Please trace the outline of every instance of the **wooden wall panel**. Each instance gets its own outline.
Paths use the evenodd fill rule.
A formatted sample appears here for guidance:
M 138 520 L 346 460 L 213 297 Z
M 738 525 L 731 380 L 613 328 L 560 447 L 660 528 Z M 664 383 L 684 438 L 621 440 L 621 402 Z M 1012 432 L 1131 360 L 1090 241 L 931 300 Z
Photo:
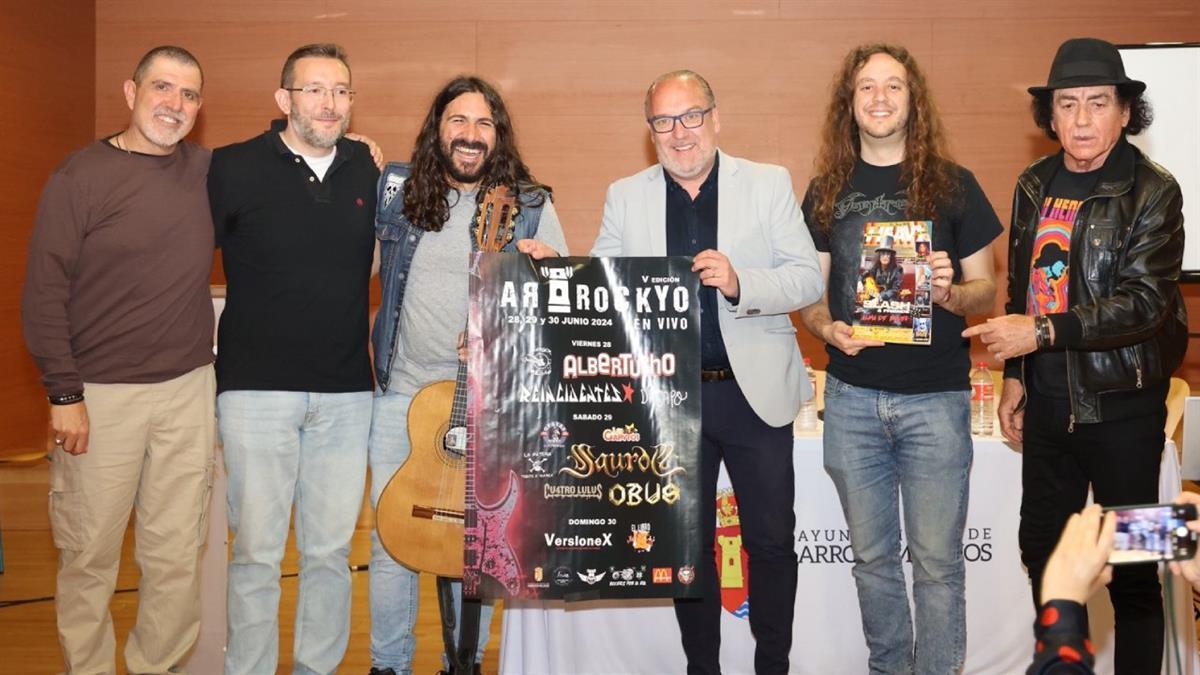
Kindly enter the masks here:
M 24 346 L 19 319 L 20 292 L 24 277 L 27 248 L 38 197 L 47 177 L 68 153 L 91 140 L 95 114 L 94 77 L 94 4 L 89 0 L 47 0 L 35 3 L 5 0 L 0 3 L 0 83 L 0 128 L 5 130 L 7 161 L 0 163 L 0 315 L 0 441 L 0 455 L 42 449 L 46 439 L 46 404 L 37 371 Z
M 447 22 L 407 24 L 404 31 L 396 33 L 394 27 L 354 22 L 277 22 L 263 21 L 201 22 L 185 29 L 174 23 L 167 31 L 158 23 L 139 21 L 120 24 L 120 30 L 100 31 L 97 38 L 97 133 L 125 126 L 129 114 L 119 87 L 143 53 L 157 44 L 175 43 L 195 53 L 205 72 L 204 108 L 192 137 L 214 147 L 247 138 L 262 131 L 279 112 L 273 98 L 285 57 L 296 47 L 309 42 L 332 41 L 342 43 L 348 50 L 357 94 L 355 117 L 411 116 L 421 118 L 436 88 L 455 74 L 474 70 L 476 37 L 473 23 L 465 27 Z M 401 144 L 388 124 L 378 126 L 379 141 L 393 148 Z M 412 135 L 404 135 L 404 144 L 411 144 Z M 356 128 L 364 129 L 360 119 L 355 121 Z
M 654 161 L 639 109 L 645 86 L 655 74 L 678 67 L 692 67 L 711 79 L 721 106 L 724 149 L 789 167 L 799 194 L 806 186 L 832 74 L 847 49 L 860 42 L 889 39 L 909 46 L 925 68 L 946 121 L 956 158 L 975 172 L 1003 220 L 1007 219 L 1014 177 L 1028 161 L 1054 148 L 1031 126 L 1025 87 L 1043 81 L 1058 43 L 1070 35 L 1098 35 L 1116 42 L 1200 40 L 1200 6 L 1193 0 L 1158 0 L 1150 4 L 1103 0 L 1085 4 L 1056 0 L 740 0 L 641 2 L 637 0 L 546 2 L 539 0 L 465 0 L 450 7 L 437 0 L 266 0 L 249 4 L 233 0 L 97 0 L 96 133 L 116 130 L 127 116 L 118 88 L 138 56 L 152 45 L 174 41 L 193 50 L 206 67 L 206 103 L 194 139 L 216 146 L 256 134 L 276 112 L 270 98 L 283 57 L 296 45 L 315 40 L 340 41 L 350 52 L 358 92 L 353 128 L 380 141 L 390 158 L 405 159 L 431 97 L 442 82 L 459 72 L 476 72 L 500 85 L 513 114 L 522 151 L 537 176 L 554 187 L 572 253 L 586 254 L 598 225 L 607 184 Z M 813 339 L 800 338 L 819 366 L 826 360 Z M 1196 348 L 1187 373 L 1200 372 L 1200 348 Z M 997 273 L 1004 274 L 1003 242 L 997 244 Z
M 779 17 L 789 19 L 797 18 L 806 19 L 860 17 L 867 25 L 894 19 L 919 18 L 964 18 L 982 22 L 997 19 L 1022 19 L 1030 26 L 1047 19 L 1071 19 L 1081 28 L 1074 35 L 1100 34 L 1090 30 L 1092 20 L 1108 18 L 1141 19 L 1160 17 L 1195 20 L 1196 8 L 1193 0 L 1156 0 L 1144 3 L 1103 0 L 1085 5 L 1061 0 L 973 0 L 969 3 L 957 0 L 830 0 L 780 0 Z M 975 29 L 975 34 L 986 36 L 989 25 L 981 22 Z M 986 38 L 988 46 L 1003 46 Z
M 781 4 L 776 0 L 671 0 L 648 3 L 643 0 L 461 0 L 449 6 L 444 0 L 261 0 L 248 4 L 240 0 L 210 0 L 204 3 L 194 3 L 177 0 L 158 2 L 154 0 L 105 0 L 96 11 L 101 24 L 138 18 L 153 21 L 204 21 L 227 22 L 231 20 L 373 21 L 393 27 L 411 22 L 452 21 L 464 26 L 468 23 L 531 19 L 591 22 L 699 19 L 712 20 L 758 20 L 779 18 Z

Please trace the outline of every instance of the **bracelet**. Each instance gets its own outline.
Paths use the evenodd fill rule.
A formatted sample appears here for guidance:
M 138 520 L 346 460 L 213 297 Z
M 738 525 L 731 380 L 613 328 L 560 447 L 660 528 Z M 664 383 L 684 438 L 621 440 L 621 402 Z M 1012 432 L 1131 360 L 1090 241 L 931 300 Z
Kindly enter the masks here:
M 1039 315 L 1034 318 L 1035 336 L 1038 349 L 1045 349 L 1051 347 L 1050 328 L 1050 322 L 1048 317 L 1044 315 Z
M 53 405 L 69 405 L 84 401 L 84 395 L 82 391 L 61 395 L 52 395 L 48 396 L 49 403 Z

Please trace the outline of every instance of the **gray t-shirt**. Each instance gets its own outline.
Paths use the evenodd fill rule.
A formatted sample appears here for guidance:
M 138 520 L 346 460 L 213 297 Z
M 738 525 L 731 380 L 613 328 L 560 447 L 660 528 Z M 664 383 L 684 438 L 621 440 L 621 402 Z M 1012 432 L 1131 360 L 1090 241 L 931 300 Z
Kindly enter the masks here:
M 437 381 L 454 379 L 457 372 L 457 336 L 466 329 L 468 305 L 468 258 L 471 251 L 470 227 L 476 209 L 476 191 L 460 194 L 452 190 L 448 197 L 451 204 L 449 217 L 441 231 L 424 233 L 414 255 L 400 314 L 396 356 L 393 360 L 389 388 L 400 394 L 411 395 L 424 386 Z M 563 255 L 567 250 L 562 228 L 552 203 L 546 199 L 535 237 Z

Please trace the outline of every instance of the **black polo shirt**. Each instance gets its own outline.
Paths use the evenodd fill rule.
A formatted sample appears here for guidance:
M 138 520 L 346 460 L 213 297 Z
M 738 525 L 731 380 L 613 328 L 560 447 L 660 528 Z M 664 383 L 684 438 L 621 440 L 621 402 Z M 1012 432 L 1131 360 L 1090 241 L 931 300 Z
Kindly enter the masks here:
M 363 144 L 342 139 L 337 142 L 335 159 L 321 181 L 302 158 L 292 153 L 279 137 L 286 121 L 276 120 L 270 131 L 249 140 L 214 150 L 207 182 L 217 244 L 221 248 L 228 292 L 219 327 L 217 364 L 218 390 L 274 390 L 336 393 L 372 390 L 373 382 L 368 351 L 368 304 L 370 271 L 374 246 L 375 189 L 379 173 Z
M 684 188 L 664 170 L 666 185 L 666 234 L 667 254 L 673 256 L 693 256 L 707 249 L 717 250 L 718 204 L 718 171 L 719 157 L 715 157 L 712 169 L 693 200 Z M 699 295 L 701 315 L 701 363 L 703 369 L 729 368 L 729 359 L 722 337 L 718 318 L 719 302 L 717 289 L 701 285 Z

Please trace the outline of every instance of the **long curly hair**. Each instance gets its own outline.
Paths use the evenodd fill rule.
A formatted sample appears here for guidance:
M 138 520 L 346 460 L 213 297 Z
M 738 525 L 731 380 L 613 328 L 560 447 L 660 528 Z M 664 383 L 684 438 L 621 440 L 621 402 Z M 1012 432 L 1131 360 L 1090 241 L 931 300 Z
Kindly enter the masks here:
M 405 182 L 403 212 L 411 224 L 429 231 L 440 231 L 449 217 L 450 205 L 448 197 L 451 188 L 441 154 L 440 125 L 444 111 L 451 102 L 465 93 L 480 93 L 490 108 L 496 132 L 496 141 L 486 161 L 480 186 L 486 188 L 502 184 L 517 194 L 540 190 L 550 196 L 552 188 L 536 181 L 520 157 L 511 120 L 502 98 L 492 85 L 478 77 L 465 75 L 454 78 L 436 95 L 417 137 L 411 161 L 410 178 Z M 531 200 L 522 198 L 519 203 L 534 206 L 545 202 L 542 196 Z M 479 190 L 477 201 L 482 199 L 485 190 Z
M 925 76 L 910 53 L 903 47 L 882 43 L 874 43 L 857 47 L 848 53 L 832 84 L 830 101 L 821 134 L 821 146 L 814 163 L 812 219 L 827 232 L 832 226 L 834 206 L 838 196 L 848 184 L 861 150 L 861 142 L 853 108 L 856 76 L 872 55 L 883 53 L 897 60 L 905 68 L 910 99 L 910 109 L 905 131 L 905 150 L 901 168 L 901 182 L 906 186 L 908 202 L 906 214 L 909 218 L 936 219 L 939 204 L 944 206 L 956 199 L 960 190 L 955 165 L 948 152 L 943 127 L 932 98 Z

